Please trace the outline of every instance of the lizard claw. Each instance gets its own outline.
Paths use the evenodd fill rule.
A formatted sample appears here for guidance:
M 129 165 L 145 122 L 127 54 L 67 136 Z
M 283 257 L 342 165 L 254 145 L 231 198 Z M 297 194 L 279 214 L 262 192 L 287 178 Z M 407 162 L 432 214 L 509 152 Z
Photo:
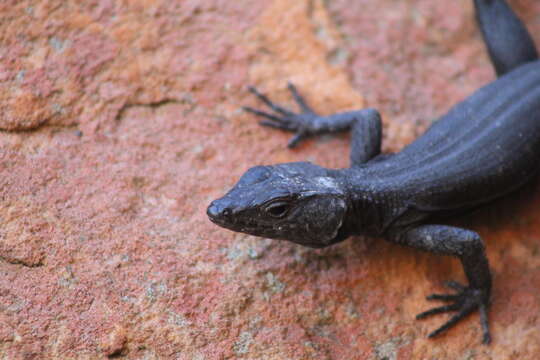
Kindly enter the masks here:
M 487 295 L 485 290 L 466 287 L 456 282 L 447 282 L 445 285 L 457 291 L 455 294 L 432 294 L 427 297 L 428 300 L 438 300 L 452 303 L 445 305 L 433 308 L 421 313 L 416 316 L 417 319 L 423 319 L 436 314 L 457 311 L 448 321 L 428 335 L 429 339 L 444 332 L 452 327 L 465 317 L 476 310 L 479 310 L 481 324 L 483 331 L 483 343 L 488 344 L 491 340 L 488 323 L 487 314 L 487 309 L 489 305 L 489 295 Z
M 295 101 L 301 109 L 302 113 L 295 113 L 273 102 L 256 88 L 250 85 L 247 89 L 269 108 L 272 112 L 263 111 L 250 107 L 243 107 L 244 111 L 248 112 L 265 119 L 260 121 L 260 125 L 296 133 L 287 144 L 288 148 L 294 148 L 301 141 L 308 137 L 314 132 L 312 124 L 318 116 L 307 104 L 303 97 L 299 93 L 295 86 L 289 82 L 287 86 Z
M 290 139 L 287 146 L 290 148 L 293 148 L 297 146 L 300 141 L 306 137 L 306 134 L 302 133 L 303 132 L 298 132 Z

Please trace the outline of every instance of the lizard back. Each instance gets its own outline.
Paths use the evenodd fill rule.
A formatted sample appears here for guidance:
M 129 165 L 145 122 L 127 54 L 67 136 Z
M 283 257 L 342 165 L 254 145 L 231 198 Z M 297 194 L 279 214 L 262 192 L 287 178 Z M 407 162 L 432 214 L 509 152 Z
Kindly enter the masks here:
M 427 130 L 425 134 L 396 154 L 383 161 L 366 164 L 367 176 L 372 176 L 387 189 L 398 192 L 400 197 L 416 208 L 433 211 L 469 207 L 492 200 L 516 189 L 533 177 L 539 169 L 540 151 L 540 60 L 520 67 L 478 90 L 469 97 L 455 106 Z

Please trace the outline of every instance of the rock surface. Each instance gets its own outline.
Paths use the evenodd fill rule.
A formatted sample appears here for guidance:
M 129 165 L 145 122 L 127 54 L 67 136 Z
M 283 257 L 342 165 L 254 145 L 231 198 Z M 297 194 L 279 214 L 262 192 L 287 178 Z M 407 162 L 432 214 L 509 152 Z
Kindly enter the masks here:
M 223 194 L 247 168 L 256 164 L 308 160 L 330 167 L 347 167 L 348 136 L 328 136 L 306 142 L 293 152 L 284 147 L 289 135 L 261 127 L 239 107 L 256 102 L 245 90 L 245 84 L 255 84 L 278 100 L 290 104 L 285 81 L 294 81 L 318 111 L 326 113 L 369 105 L 380 109 L 385 120 L 384 150 L 393 152 L 412 140 L 435 118 L 494 76 L 472 18 L 472 1 L 312 0 L 255 2 L 246 0 L 15 1 L 3 0 L 0 9 L 0 209 L 0 355 L 10 359 L 78 358 L 185 359 L 537 359 L 540 348 L 540 222 L 536 219 L 540 202 L 538 186 L 529 187 L 516 200 L 505 201 L 461 222 L 485 237 L 494 276 L 494 300 L 490 316 L 494 340 L 490 347 L 480 345 L 479 317 L 475 314 L 440 339 L 428 340 L 425 335 L 445 320 L 445 315 L 418 323 L 413 316 L 429 306 L 423 296 L 441 289 L 441 283 L 449 278 L 464 279 L 456 259 L 441 258 L 373 240 L 354 238 L 326 250 L 312 250 L 285 243 L 232 233 L 210 224 L 204 212 L 209 201 Z M 522 0 L 512 2 L 540 44 L 540 3 Z

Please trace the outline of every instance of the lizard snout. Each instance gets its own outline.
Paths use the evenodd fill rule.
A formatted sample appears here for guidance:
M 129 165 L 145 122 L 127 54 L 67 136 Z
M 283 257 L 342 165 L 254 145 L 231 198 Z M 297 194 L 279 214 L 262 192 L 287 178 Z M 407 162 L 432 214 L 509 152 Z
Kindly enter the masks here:
M 207 210 L 207 214 L 209 218 L 213 221 L 218 220 L 224 220 L 230 217 L 232 213 L 231 209 L 223 204 L 216 200 L 217 201 L 213 201 L 208 207 Z

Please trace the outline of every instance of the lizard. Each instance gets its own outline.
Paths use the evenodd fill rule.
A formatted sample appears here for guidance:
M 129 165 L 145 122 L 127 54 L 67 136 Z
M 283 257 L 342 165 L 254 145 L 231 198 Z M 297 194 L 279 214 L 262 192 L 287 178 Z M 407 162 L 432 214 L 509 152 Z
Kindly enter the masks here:
M 424 134 L 398 152 L 387 154 L 381 153 L 382 126 L 379 112 L 371 107 L 324 116 L 318 114 L 310 107 L 294 85 L 289 83 L 288 88 L 301 111 L 297 113 L 277 104 L 253 87 L 248 89 L 268 107 L 268 112 L 245 106 L 246 111 L 263 118 L 261 125 L 295 133 L 288 145 L 293 147 L 306 138 L 320 134 L 344 131 L 351 131 L 350 168 L 329 169 L 307 162 L 296 162 L 254 167 L 247 170 L 231 190 L 208 206 L 207 215 L 212 222 L 224 228 L 266 238 L 279 239 L 314 248 L 326 247 L 340 242 L 351 236 L 364 236 L 382 238 L 394 243 L 441 255 L 457 257 L 461 262 L 468 284 L 450 281 L 445 284 L 453 291 L 447 294 L 431 294 L 426 299 L 446 302 L 417 315 L 417 320 L 448 312 L 454 313 L 444 324 L 427 335 L 432 338 L 454 326 L 471 313 L 479 312 L 483 344 L 491 341 L 488 319 L 488 312 L 491 300 L 492 278 L 483 239 L 475 231 L 445 224 L 441 219 L 470 211 L 516 190 L 533 179 L 538 174 L 540 155 L 540 63 L 535 45 L 526 27 L 505 0 L 473 0 L 476 19 L 497 78 L 454 106 L 428 128 Z

